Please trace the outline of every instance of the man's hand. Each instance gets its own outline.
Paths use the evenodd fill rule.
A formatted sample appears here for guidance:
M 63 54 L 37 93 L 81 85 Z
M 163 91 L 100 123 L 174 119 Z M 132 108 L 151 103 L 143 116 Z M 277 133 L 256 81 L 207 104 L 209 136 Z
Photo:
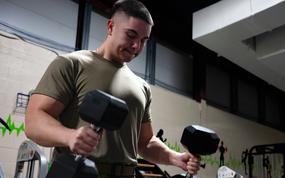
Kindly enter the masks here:
M 79 128 L 72 133 L 69 138 L 68 145 L 70 149 L 73 153 L 79 154 L 85 156 L 89 155 L 95 148 L 99 142 L 102 136 L 102 132 L 98 133 L 97 133 L 89 126 L 85 126 Z
M 176 166 L 178 166 L 185 171 L 187 171 L 191 174 L 197 174 L 198 170 L 199 172 L 200 166 L 200 158 L 195 156 L 190 153 L 186 152 L 182 153 L 180 153 L 179 157 L 178 157 L 180 162 L 175 163 L 178 165 Z
M 189 173 L 194 175 L 197 174 L 198 170 L 199 172 L 200 166 L 200 157 L 196 157 L 189 153 L 187 154 L 190 154 L 190 157 L 187 163 L 187 169 Z

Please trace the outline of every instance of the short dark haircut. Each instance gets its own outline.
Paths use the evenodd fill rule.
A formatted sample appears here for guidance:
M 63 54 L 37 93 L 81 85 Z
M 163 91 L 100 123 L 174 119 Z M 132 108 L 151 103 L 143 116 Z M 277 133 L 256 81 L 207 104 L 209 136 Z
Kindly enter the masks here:
M 151 25 L 154 25 L 150 12 L 148 10 L 144 5 L 144 4 L 137 0 L 119 0 L 113 5 L 111 13 L 111 18 L 118 12 L 124 12 L 126 15 L 134 17 L 139 18 L 144 21 Z

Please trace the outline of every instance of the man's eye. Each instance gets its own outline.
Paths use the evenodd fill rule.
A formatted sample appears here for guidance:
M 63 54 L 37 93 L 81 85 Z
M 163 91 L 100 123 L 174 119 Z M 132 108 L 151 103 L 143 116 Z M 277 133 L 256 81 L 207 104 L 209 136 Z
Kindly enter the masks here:
M 127 36 L 131 39 L 132 39 L 136 38 L 136 34 L 132 33 L 129 32 L 128 34 L 127 32 Z

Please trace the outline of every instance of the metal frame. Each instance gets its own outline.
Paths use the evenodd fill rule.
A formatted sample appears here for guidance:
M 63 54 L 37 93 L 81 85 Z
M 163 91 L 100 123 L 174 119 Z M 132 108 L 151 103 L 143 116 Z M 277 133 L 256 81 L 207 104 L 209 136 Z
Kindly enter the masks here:
M 0 165 L 0 178 L 6 178 L 6 177 L 4 173 L 4 171 L 1 164 Z
M 253 178 L 253 174 L 254 156 L 257 155 L 271 154 L 275 154 L 278 153 L 283 154 L 283 163 L 285 164 L 285 143 L 279 143 L 275 144 L 259 145 L 257 145 L 252 147 L 249 152 L 248 158 L 249 174 L 249 178 Z M 284 175 L 281 177 L 284 178 L 285 176 L 285 166 L 283 168 L 283 173 Z
M 22 178 L 23 169 L 24 167 L 24 163 L 26 162 L 28 163 L 27 170 L 26 178 L 32 178 L 34 171 L 35 161 L 39 160 L 39 167 L 38 174 L 37 178 L 45 178 L 47 174 L 48 170 L 48 163 L 46 157 L 41 149 L 33 142 L 29 140 L 25 140 L 20 146 L 18 152 L 14 178 Z

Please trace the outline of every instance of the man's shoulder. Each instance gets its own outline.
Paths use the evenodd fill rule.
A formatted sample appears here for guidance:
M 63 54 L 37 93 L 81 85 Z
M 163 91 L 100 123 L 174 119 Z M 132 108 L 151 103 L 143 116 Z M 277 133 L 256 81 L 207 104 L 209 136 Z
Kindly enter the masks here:
M 148 88 L 149 88 L 149 85 L 146 81 L 146 80 L 137 75 L 135 76 L 139 79 L 137 80 L 142 83 L 142 85 Z
M 148 82 L 144 79 L 138 75 L 133 72 L 133 74 L 135 77 L 137 82 L 139 82 L 139 83 L 145 90 L 150 91 L 150 86 Z
M 142 85 L 149 86 L 149 85 L 146 81 L 146 80 L 141 77 L 132 70 L 129 68 L 130 67 L 126 65 L 126 67 L 132 77 L 136 79 L 135 80 L 141 83 Z
M 72 61 L 76 60 L 83 61 L 88 61 L 94 59 L 94 56 L 92 51 L 88 50 L 79 50 L 77 51 L 76 51 L 60 55 L 59 57 L 64 58 L 70 60 L 74 60 Z

